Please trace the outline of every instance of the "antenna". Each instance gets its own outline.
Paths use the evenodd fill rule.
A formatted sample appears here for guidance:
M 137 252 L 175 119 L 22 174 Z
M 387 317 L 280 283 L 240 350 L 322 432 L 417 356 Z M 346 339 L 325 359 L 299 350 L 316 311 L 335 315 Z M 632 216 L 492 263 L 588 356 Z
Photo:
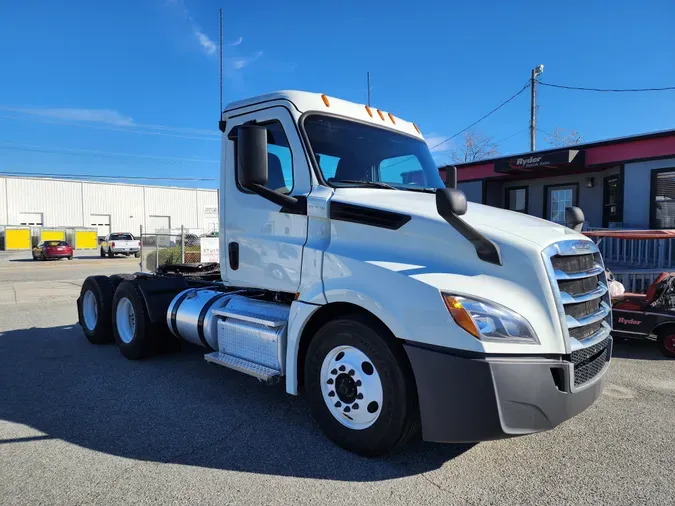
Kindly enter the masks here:
M 219 109 L 219 130 L 224 133 L 225 129 L 225 123 L 222 119 L 223 109 L 223 10 L 224 9 L 220 8 L 219 40 Z

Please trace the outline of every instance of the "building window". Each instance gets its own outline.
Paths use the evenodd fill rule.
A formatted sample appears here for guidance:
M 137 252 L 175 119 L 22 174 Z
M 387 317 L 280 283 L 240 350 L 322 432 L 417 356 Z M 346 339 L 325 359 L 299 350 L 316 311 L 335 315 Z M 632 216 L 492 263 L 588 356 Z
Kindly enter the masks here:
M 652 171 L 652 182 L 650 208 L 650 228 L 659 229 L 668 229 L 675 228 L 675 168 L 671 168 Z
M 549 186 L 545 189 L 546 200 L 545 204 L 546 212 L 546 219 L 561 224 L 566 224 L 565 211 L 567 207 L 576 206 L 578 189 L 578 184 L 569 185 Z
M 528 209 L 528 187 L 515 187 L 506 189 L 506 208 L 518 212 L 527 213 Z
M 622 190 L 618 174 L 604 178 L 603 197 L 603 227 L 607 228 L 611 228 L 621 224 L 622 220 Z

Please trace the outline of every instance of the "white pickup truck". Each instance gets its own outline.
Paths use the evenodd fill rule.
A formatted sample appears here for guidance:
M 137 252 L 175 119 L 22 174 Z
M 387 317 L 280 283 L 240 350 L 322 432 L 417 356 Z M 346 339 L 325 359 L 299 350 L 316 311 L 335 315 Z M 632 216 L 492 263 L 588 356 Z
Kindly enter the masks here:
M 569 228 L 530 216 L 466 201 L 465 195 L 456 188 L 456 170 L 449 171 L 444 183 L 417 125 L 383 111 L 314 93 L 283 91 L 229 104 L 221 116 L 220 241 L 220 279 L 180 274 L 178 265 L 169 273 L 87 277 L 78 300 L 79 321 L 88 340 L 97 344 L 115 341 L 126 359 L 141 359 L 184 341 L 204 347 L 206 361 L 273 383 L 278 381 L 291 396 L 304 392 L 313 415 L 327 436 L 344 448 L 366 456 L 386 455 L 420 433 L 427 442 L 485 441 L 550 430 L 588 408 L 601 396 L 611 359 L 611 309 L 603 260 L 595 244 L 578 232 L 584 220 L 580 208 L 567 208 Z
M 128 256 L 132 254 L 136 257 L 140 257 L 140 252 L 141 244 L 139 240 L 135 239 L 133 235 L 129 233 L 110 233 L 100 245 L 100 253 L 101 257 L 113 257 L 118 254 Z

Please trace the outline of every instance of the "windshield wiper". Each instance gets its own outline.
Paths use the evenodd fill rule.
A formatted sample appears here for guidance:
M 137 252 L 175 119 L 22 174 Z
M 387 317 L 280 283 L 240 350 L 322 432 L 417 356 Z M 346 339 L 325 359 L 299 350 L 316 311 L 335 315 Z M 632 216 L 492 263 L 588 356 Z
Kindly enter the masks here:
M 393 186 L 383 182 L 376 181 L 354 180 L 336 180 L 335 182 L 341 183 L 356 184 L 372 187 L 388 189 L 393 190 L 398 190 L 400 189 Z
M 436 193 L 437 189 L 436 188 L 422 187 L 405 187 L 404 190 L 411 191 L 429 193 Z

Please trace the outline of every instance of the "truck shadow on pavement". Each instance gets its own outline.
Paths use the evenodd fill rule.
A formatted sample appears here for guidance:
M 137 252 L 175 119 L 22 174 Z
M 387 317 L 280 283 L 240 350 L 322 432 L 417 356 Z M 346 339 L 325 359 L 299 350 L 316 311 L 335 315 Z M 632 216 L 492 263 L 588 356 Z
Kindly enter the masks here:
M 620 358 L 646 360 L 674 360 L 663 355 L 658 349 L 656 343 L 652 341 L 620 338 L 614 337 L 614 345 L 612 353 L 613 357 Z
M 203 350 L 194 348 L 135 362 L 124 359 L 114 345 L 95 346 L 88 343 L 78 325 L 47 328 L 32 328 L 0 333 L 0 419 L 29 426 L 45 434 L 24 439 L 39 444 L 41 439 L 58 439 L 96 451 L 127 458 L 274 475 L 353 481 L 379 481 L 420 474 L 438 468 L 471 448 L 472 444 L 452 445 L 413 443 L 400 454 L 384 459 L 365 459 L 344 451 L 325 438 L 311 417 L 304 398 L 285 395 L 282 385 L 264 386 L 254 379 L 203 361 Z M 0 444 L 22 444 L 23 438 L 0 439 Z

